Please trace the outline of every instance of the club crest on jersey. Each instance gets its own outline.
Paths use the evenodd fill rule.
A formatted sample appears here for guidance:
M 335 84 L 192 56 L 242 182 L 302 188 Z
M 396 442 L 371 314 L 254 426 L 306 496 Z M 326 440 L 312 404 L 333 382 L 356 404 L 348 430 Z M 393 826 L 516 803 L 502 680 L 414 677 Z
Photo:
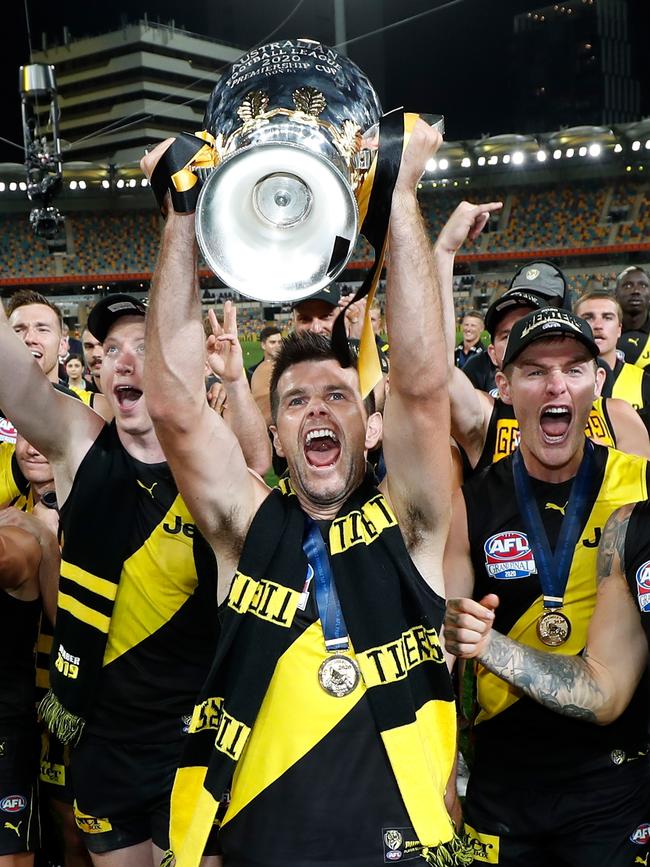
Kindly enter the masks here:
M 516 531 L 503 531 L 490 537 L 484 544 L 486 570 L 490 577 L 501 580 L 508 580 L 525 578 L 537 572 L 535 562 L 526 534 Z
M 650 560 L 643 563 L 639 568 L 636 573 L 637 592 L 639 605 L 642 612 L 650 612 Z

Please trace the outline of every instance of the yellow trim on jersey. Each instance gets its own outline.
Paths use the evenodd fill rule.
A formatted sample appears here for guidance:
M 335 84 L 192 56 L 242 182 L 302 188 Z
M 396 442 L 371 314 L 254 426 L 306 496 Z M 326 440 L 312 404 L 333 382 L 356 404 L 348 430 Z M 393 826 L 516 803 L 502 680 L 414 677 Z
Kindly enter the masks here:
M 59 592 L 57 603 L 59 609 L 68 611 L 73 616 L 79 620 L 103 633 L 108 633 L 111 621 L 111 618 L 104 615 L 87 606 L 65 593 Z
M 616 380 L 613 387 L 611 397 L 621 399 L 632 405 L 635 410 L 643 409 L 643 398 L 642 385 L 645 372 L 644 368 L 634 365 L 628 363 L 624 363 Z
M 177 769 L 173 791 L 183 791 L 184 797 L 172 797 L 170 811 L 170 842 L 176 855 L 174 867 L 194 867 L 199 864 L 218 808 L 218 803 L 203 785 L 207 771 L 205 766 L 198 767 L 182 767 Z M 177 839 L 183 839 L 184 843 L 181 847 L 175 845 Z
M 223 821 L 224 826 L 334 729 L 355 706 L 366 692 L 362 681 L 348 696 L 332 697 L 319 686 L 318 671 L 325 656 L 323 632 L 318 620 L 304 631 L 279 659 L 250 736 L 234 773 L 230 804 Z
M 414 829 L 419 840 L 434 840 L 447 843 L 454 835 L 454 829 L 447 812 L 431 808 L 440 802 L 451 773 L 456 753 L 456 709 L 453 701 L 429 700 L 417 711 L 415 721 L 403 726 L 380 732 L 393 769 L 399 762 L 400 774 L 395 777 Z M 413 754 L 414 742 L 421 746 L 416 758 Z
M 196 589 L 197 580 L 193 549 L 194 521 L 179 494 L 166 514 L 143 543 L 124 563 L 116 595 L 103 662 L 104 667 L 133 648 L 167 623 L 178 611 Z M 165 581 L 160 581 L 160 575 L 164 565 Z
M 614 432 L 610 426 L 604 407 L 602 396 L 595 399 L 587 421 L 585 432 L 588 437 L 594 441 L 609 448 L 615 448 L 616 444 Z
M 596 565 L 599 539 L 603 527 L 614 510 L 627 503 L 646 500 L 648 496 L 646 480 L 647 463 L 645 459 L 609 448 L 603 481 L 585 527 L 576 545 L 564 599 L 563 612 L 571 622 L 571 633 L 567 641 L 559 647 L 550 647 L 542 643 L 537 636 L 536 626 L 543 609 L 543 596 L 539 596 L 523 614 L 508 632 L 508 636 L 538 650 L 565 655 L 576 655 L 586 646 L 588 626 L 595 606 L 597 585 Z M 478 698 L 481 709 L 476 724 L 497 716 L 520 699 L 519 691 L 479 665 L 477 669 Z
M 71 581 L 97 594 L 110 601 L 114 600 L 116 596 L 118 587 L 115 583 L 94 575 L 78 566 L 66 561 L 61 561 L 61 575 Z

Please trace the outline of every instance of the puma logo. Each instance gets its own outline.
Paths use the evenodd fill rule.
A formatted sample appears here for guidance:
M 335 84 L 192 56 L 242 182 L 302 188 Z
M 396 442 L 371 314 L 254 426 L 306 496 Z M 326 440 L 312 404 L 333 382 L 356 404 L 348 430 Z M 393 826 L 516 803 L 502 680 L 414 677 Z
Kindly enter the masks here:
M 142 488 L 148 492 L 152 499 L 154 499 L 153 491 L 156 486 L 159 482 L 154 482 L 152 486 L 148 487 L 142 483 L 139 479 L 136 479 L 137 484 Z
M 634 863 L 644 865 L 644 867 L 648 867 L 648 858 L 650 855 L 650 853 L 646 853 L 645 857 L 643 859 L 639 856 L 636 857 Z
M 633 344 L 636 346 L 638 346 L 639 338 L 627 338 L 628 342 Z
M 18 837 L 20 837 L 20 828 L 22 821 L 18 822 L 18 825 L 14 825 L 7 821 L 4 824 L 4 829 L 9 830 L 14 830 Z
M 547 502 L 544 509 L 551 510 L 556 510 L 560 512 L 564 517 L 568 503 L 568 501 L 563 505 L 565 506 L 560 506 L 556 504 L 551 502 Z

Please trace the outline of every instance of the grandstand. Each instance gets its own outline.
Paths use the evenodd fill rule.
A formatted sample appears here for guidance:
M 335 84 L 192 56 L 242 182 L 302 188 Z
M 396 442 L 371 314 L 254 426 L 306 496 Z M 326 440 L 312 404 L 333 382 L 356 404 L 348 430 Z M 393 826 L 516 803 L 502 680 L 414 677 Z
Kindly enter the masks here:
M 495 293 L 504 289 L 518 264 L 532 258 L 553 258 L 569 275 L 574 294 L 595 286 L 611 287 L 619 269 L 632 262 L 646 266 L 650 260 L 650 182 L 644 173 L 650 169 L 650 121 L 617 131 L 584 128 L 540 137 L 505 136 L 473 143 L 446 143 L 421 183 L 420 198 L 433 239 L 459 201 L 503 201 L 503 207 L 476 241 L 467 243 L 457 258 L 456 291 L 459 311 L 471 307 L 484 308 Z M 156 260 L 161 222 L 150 189 L 135 166 L 109 167 L 86 163 L 66 165 L 64 188 L 56 202 L 66 217 L 65 232 L 55 245 L 33 235 L 28 223 L 22 166 L 0 164 L 0 285 L 5 296 L 17 285 L 38 285 L 59 296 L 69 321 L 83 320 L 85 306 L 97 294 L 118 288 L 145 294 Z M 341 282 L 357 285 L 372 262 L 372 249 L 361 237 Z M 264 309 L 261 304 L 245 302 L 244 318 L 251 333 L 272 316 L 286 320 L 286 311 Z M 203 266 L 201 270 L 204 303 L 220 303 L 228 290 Z M 600 142 L 587 146 L 584 142 L 600 137 Z

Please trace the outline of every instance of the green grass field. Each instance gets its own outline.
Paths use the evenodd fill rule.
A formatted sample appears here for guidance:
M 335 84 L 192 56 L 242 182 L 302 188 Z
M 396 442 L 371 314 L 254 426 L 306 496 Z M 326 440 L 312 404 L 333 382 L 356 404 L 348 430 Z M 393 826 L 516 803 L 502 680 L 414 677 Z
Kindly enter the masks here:
M 247 368 L 255 364 L 262 359 L 263 353 L 259 342 L 255 340 L 248 340 L 242 339 L 241 342 L 243 354 L 244 367 Z

